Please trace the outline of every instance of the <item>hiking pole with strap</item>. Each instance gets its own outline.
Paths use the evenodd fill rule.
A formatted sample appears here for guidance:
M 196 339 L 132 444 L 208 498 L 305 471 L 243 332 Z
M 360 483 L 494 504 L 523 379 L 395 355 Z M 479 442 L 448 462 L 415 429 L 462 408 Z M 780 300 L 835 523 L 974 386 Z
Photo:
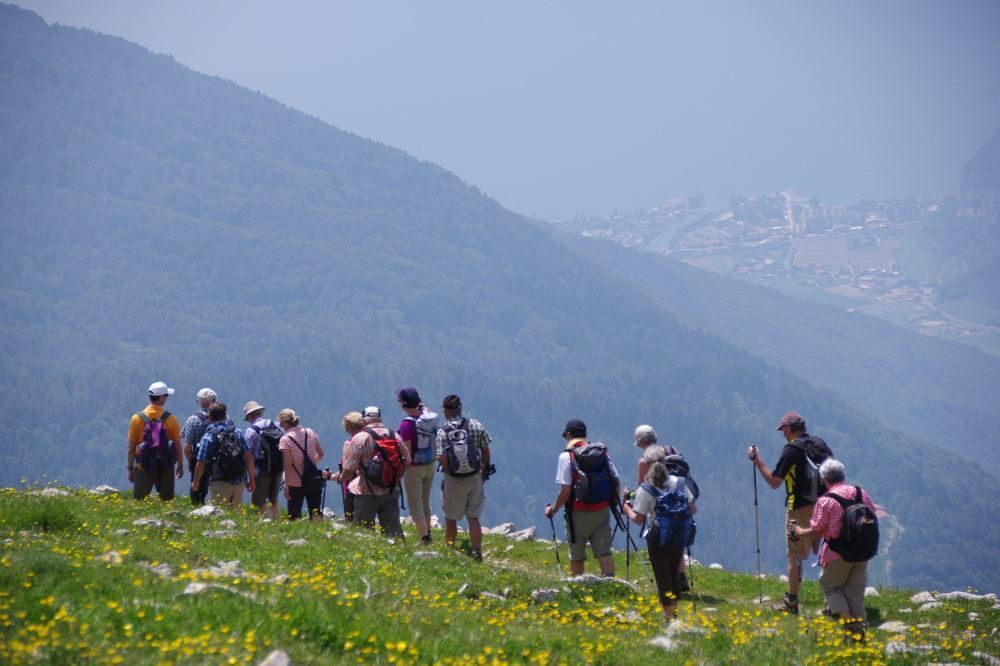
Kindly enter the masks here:
M 320 516 L 322 518 L 325 510 L 325 501 L 327 486 L 327 479 L 324 475 L 323 480 L 323 485 L 321 497 Z M 329 473 L 329 468 L 324 468 L 328 475 Z
M 627 582 L 630 582 L 630 544 L 631 540 L 630 527 L 630 522 L 626 522 L 626 578 Z
M 645 560 L 644 560 L 639 556 L 638 547 L 632 538 L 630 532 L 626 526 L 625 530 L 628 543 L 631 543 L 632 549 L 636 551 L 637 557 L 642 565 L 650 582 L 655 584 L 653 577 Z M 619 527 L 622 527 L 622 517 L 620 513 L 617 509 L 612 509 L 611 513 L 616 520 Z M 618 506 L 613 504 L 612 506 Z
M 757 467 L 754 461 L 753 470 L 754 505 L 755 523 L 757 573 L 759 593 L 759 604 L 763 605 L 762 577 L 759 523 L 758 489 L 757 478 Z M 756 446 L 754 449 L 754 455 L 756 461 L 757 451 Z
M 559 554 L 559 546 L 554 525 L 554 521 L 552 516 L 549 516 L 549 519 L 552 532 L 557 568 L 560 580 L 563 578 L 563 571 Z
M 692 605 L 694 613 L 697 614 L 697 595 L 695 586 L 695 582 L 693 574 L 693 559 L 691 555 L 690 545 L 686 546 L 687 558 L 687 566 L 685 572 L 680 575 L 687 575 L 690 582 L 690 590 L 692 597 Z

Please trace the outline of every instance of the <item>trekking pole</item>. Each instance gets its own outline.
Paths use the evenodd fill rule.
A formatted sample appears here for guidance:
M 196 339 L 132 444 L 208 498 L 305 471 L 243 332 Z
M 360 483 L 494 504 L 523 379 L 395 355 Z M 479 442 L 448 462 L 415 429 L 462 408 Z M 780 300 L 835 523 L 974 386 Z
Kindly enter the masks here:
M 686 548 L 688 561 L 687 562 L 686 573 L 690 581 L 690 589 L 692 597 L 692 604 L 694 613 L 697 614 L 697 596 L 695 584 L 695 580 L 693 574 L 693 560 L 691 555 L 690 544 Z
M 626 532 L 627 542 L 631 543 L 632 549 L 637 553 L 637 557 L 642 565 L 650 582 L 656 584 L 645 560 L 640 556 L 638 547 L 632 538 L 629 530 L 626 528 Z M 618 511 L 613 510 L 612 515 L 621 527 L 622 517 Z
M 626 578 L 627 582 L 630 582 L 630 543 L 631 539 L 630 528 L 630 523 L 626 521 Z
M 755 523 L 756 547 L 757 576 L 758 580 L 759 604 L 763 604 L 761 561 L 760 539 L 759 526 L 758 490 L 757 477 L 757 467 L 754 463 L 753 470 L 754 505 Z M 757 455 L 756 447 L 754 447 L 755 460 Z
M 327 480 L 325 476 L 323 478 L 323 487 L 321 497 L 320 517 L 322 517 L 325 510 L 325 499 L 327 487 Z M 328 475 L 330 471 L 329 468 L 324 468 Z
M 558 573 L 560 580 L 563 578 L 563 571 L 559 554 L 559 546 L 552 516 L 549 516 L 550 525 L 551 527 Z

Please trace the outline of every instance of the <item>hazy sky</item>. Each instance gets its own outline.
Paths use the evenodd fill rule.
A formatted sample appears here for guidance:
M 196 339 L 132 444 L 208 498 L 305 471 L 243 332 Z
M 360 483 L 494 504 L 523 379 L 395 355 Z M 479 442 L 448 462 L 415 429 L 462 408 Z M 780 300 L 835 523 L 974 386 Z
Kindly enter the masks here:
M 732 196 L 788 189 L 837 202 L 956 191 L 961 167 L 1000 122 L 1000 2 L 959 0 L 825 1 L 548 2 L 324 1 L 271 2 L 184 0 L 21 0 L 20 5 L 40 13 L 46 20 L 121 36 L 173 57 L 195 70 L 227 78 L 341 127 L 442 165 L 519 212 L 551 219 L 653 206 L 669 198 L 701 191 L 712 204 Z

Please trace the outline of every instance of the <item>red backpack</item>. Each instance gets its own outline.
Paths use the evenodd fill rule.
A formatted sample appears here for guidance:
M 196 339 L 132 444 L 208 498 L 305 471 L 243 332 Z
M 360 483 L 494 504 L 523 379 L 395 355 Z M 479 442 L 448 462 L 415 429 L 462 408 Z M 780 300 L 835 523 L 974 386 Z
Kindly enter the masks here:
M 363 430 L 372 437 L 374 444 L 372 455 L 369 461 L 363 468 L 365 479 L 369 484 L 393 490 L 400 481 L 404 470 L 404 460 L 401 448 L 402 444 L 391 429 L 386 428 L 386 434 L 379 434 L 372 426 Z

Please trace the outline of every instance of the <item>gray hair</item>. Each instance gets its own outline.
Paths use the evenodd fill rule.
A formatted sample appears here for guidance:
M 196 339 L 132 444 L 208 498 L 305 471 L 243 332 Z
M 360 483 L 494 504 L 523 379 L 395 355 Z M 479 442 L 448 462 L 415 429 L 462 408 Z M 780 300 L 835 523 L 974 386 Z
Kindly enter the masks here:
M 657 445 L 650 445 L 643 450 L 643 460 L 648 463 L 660 461 L 666 456 L 666 450 L 663 446 Z
M 831 485 L 845 480 L 845 466 L 839 461 L 831 457 L 821 464 L 819 471 L 821 478 L 826 482 Z

